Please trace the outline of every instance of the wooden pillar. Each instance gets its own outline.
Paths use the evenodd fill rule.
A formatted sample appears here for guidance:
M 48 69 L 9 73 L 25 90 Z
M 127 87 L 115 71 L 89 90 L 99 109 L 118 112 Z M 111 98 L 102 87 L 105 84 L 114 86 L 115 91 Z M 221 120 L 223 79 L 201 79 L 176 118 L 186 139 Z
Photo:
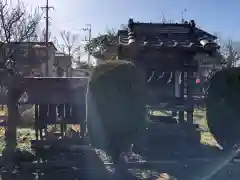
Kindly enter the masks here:
M 39 136 L 40 134 L 40 139 L 43 140 L 43 131 L 46 126 L 48 119 L 47 120 L 48 115 L 47 117 L 48 113 L 48 105 L 44 104 L 40 104 L 42 105 L 39 105 L 39 127 L 37 128 L 40 128 L 40 132 Z
M 193 84 L 194 86 L 193 81 L 193 72 L 191 71 L 192 72 L 187 72 L 187 109 L 188 107 L 187 114 L 187 123 L 189 124 L 193 124 L 193 113 L 194 109 L 193 102 L 193 88 L 194 90 Z
M 61 135 L 62 137 L 65 136 L 65 130 L 66 132 L 65 126 L 64 111 L 64 104 L 60 104 L 58 105 L 57 106 L 57 118 L 60 119 L 60 125 Z
M 37 140 L 39 140 L 39 107 L 36 103 L 35 105 L 35 123 L 34 121 L 35 128 L 35 132 L 36 134 L 35 133 L 36 139 Z
M 47 123 L 51 124 L 49 123 L 56 124 L 57 122 L 57 112 L 56 105 L 54 104 L 49 104 L 48 107 L 48 117 L 47 121 L 49 121 Z
M 173 75 L 174 85 L 174 96 L 176 101 L 175 102 L 176 106 L 178 104 L 179 100 L 180 98 L 181 100 L 181 82 L 180 75 L 181 77 L 181 72 L 177 70 L 178 71 L 173 72 L 174 76 Z M 181 115 L 182 113 L 183 112 L 178 110 L 179 121 L 181 124 L 184 120 L 184 116 L 183 119 Z
M 8 113 L 7 127 L 5 133 L 5 138 L 6 146 L 3 153 L 4 157 L 6 161 L 11 162 L 13 157 L 13 154 L 15 151 L 17 143 L 17 124 L 19 119 L 18 106 L 17 102 L 21 94 L 21 91 L 17 89 L 15 89 L 9 88 L 8 93 L 8 99 L 7 103 Z
M 174 73 L 174 90 L 175 98 L 180 98 L 181 96 L 180 78 L 181 72 L 180 71 L 176 71 L 172 73 Z
M 181 72 L 181 76 L 180 79 L 181 77 L 180 90 L 180 98 L 181 102 L 184 106 L 185 108 L 185 97 L 184 99 L 185 91 L 185 72 Z M 185 123 L 184 114 L 185 111 L 183 110 L 184 111 L 179 111 L 179 119 L 180 123 Z

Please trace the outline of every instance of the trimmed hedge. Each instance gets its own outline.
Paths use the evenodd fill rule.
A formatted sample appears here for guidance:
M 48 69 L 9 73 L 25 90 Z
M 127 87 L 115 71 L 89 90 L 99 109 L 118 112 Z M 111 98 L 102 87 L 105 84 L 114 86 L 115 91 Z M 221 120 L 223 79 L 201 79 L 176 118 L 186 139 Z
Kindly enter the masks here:
M 208 123 L 210 130 L 220 144 L 226 147 L 231 147 L 239 142 L 240 142 L 240 116 L 239 112 L 240 112 L 239 106 L 240 100 L 240 68 L 228 68 L 230 69 L 223 70 L 218 72 L 211 78 L 208 93 L 207 110 L 208 108 L 207 115 Z
M 116 161 L 121 151 L 126 150 L 133 141 L 133 140 L 145 127 L 146 107 L 145 109 L 146 99 L 146 91 L 145 78 L 144 74 L 131 63 L 124 61 L 108 61 L 96 67 L 93 71 L 89 81 L 87 93 L 87 125 L 88 131 L 92 145 L 107 151 L 107 153 Z

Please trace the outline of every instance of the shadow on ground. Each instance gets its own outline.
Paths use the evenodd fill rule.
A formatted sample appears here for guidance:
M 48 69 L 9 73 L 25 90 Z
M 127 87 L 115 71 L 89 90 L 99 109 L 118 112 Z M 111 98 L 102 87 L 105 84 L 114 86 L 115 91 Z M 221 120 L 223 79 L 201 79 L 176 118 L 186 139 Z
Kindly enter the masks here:
M 102 179 L 156 179 L 162 173 L 168 172 L 167 173 L 181 180 L 191 180 L 196 178 L 200 172 L 209 167 L 214 161 L 225 154 L 216 147 L 217 143 L 214 138 L 208 130 L 205 112 L 203 111 L 196 111 L 194 114 L 194 120 L 204 131 L 197 133 L 194 131 L 186 131 L 178 126 L 157 124 L 153 124 L 142 136 L 133 148 L 136 153 L 142 156 L 138 156 L 131 153 L 125 154 L 124 162 L 123 160 L 116 166 L 112 165 L 109 159 L 104 152 L 97 152 L 98 156 L 92 151 L 76 152 L 72 153 L 60 152 L 49 152 L 48 164 L 41 167 L 27 163 L 23 164 L 10 173 L 5 171 L 2 167 L 1 172 L 1 179 L 24 179 L 28 180 L 57 178 L 58 180 L 65 179 L 85 179 L 89 180 Z M 33 139 L 34 132 L 30 129 L 20 129 L 18 132 L 18 148 L 23 149 L 30 150 L 30 140 Z M 218 175 L 216 179 L 220 180 L 219 176 L 223 179 L 229 179 L 229 169 L 225 169 L 222 173 L 222 176 Z M 1 149 L 4 147 L 4 139 L 2 138 L 4 134 L 3 128 L 0 132 Z M 54 167 L 50 164 L 54 162 L 55 163 Z M 200 136 L 199 141 L 194 141 L 199 138 L 197 137 Z M 58 165 L 56 165 L 56 161 L 58 161 Z M 236 175 L 235 177 L 240 177 Z

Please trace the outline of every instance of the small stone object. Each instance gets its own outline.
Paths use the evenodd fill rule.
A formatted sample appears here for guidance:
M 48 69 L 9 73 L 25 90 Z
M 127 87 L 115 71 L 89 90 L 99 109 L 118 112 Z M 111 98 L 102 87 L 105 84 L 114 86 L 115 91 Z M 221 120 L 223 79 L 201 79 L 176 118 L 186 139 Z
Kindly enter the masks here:
M 174 177 L 173 177 L 166 173 L 161 173 L 157 179 L 158 180 L 178 180 Z

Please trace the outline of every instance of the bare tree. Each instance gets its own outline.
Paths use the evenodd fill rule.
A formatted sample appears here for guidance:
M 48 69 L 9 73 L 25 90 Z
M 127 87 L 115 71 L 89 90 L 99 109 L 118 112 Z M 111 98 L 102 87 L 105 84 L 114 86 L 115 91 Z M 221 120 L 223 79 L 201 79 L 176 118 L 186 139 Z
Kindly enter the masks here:
M 30 39 L 35 36 L 36 36 L 36 29 L 39 22 L 41 18 L 41 16 L 39 13 L 38 9 L 35 9 L 34 13 L 31 14 L 27 13 L 26 8 L 22 1 L 19 1 L 17 5 L 13 6 L 10 5 L 10 0 L 0 0 L 0 37 L 1 42 L 0 47 L 2 50 L 2 57 L 1 57 L 4 63 L 9 59 L 14 52 L 13 51 L 12 47 L 10 46 L 11 42 L 21 42 L 26 41 Z
M 0 46 L 1 52 L 1 63 L 6 73 L 9 78 L 19 75 L 14 67 L 15 63 L 15 59 L 11 58 L 16 49 L 12 48 L 12 42 L 22 42 L 27 41 L 36 35 L 36 29 L 38 24 L 41 19 L 41 15 L 39 13 L 38 8 L 31 14 L 27 12 L 26 7 L 23 2 L 19 0 L 17 5 L 11 5 L 10 0 L 0 0 L 0 38 L 1 42 Z M 17 113 L 18 109 L 17 104 L 18 99 L 22 92 L 11 89 L 9 85 L 7 94 L 8 98 L 8 104 L 7 102 L 8 110 L 8 115 L 7 128 L 5 133 L 6 143 L 5 154 L 8 159 L 16 148 L 16 126 L 18 118 L 18 114 Z M 7 66 L 8 65 L 10 60 L 11 67 Z
M 33 41 L 40 42 L 45 42 L 46 36 L 46 29 L 44 28 L 45 29 L 39 28 L 38 28 L 34 36 L 30 38 L 34 39 L 33 40 Z M 52 34 L 49 30 L 48 34 L 48 38 L 51 42 L 52 38 Z
M 61 33 L 60 31 L 61 39 L 63 42 L 59 47 L 61 51 L 65 53 L 70 56 L 74 56 L 76 52 L 77 53 L 80 49 L 80 46 L 78 40 L 78 35 L 74 34 L 70 33 L 72 32 L 66 31 L 62 31 Z
M 60 44 L 59 41 L 55 38 L 54 42 L 59 50 L 65 54 L 72 58 L 76 56 L 79 51 L 80 53 L 80 44 L 78 40 L 78 35 L 72 33 L 68 31 L 62 31 L 61 33 L 60 31 L 61 40 Z M 75 63 L 76 65 L 76 62 L 71 62 L 69 66 L 68 66 L 66 70 L 67 76 L 68 76 L 70 72 L 71 75 L 71 67 L 72 63 Z M 61 67 L 56 67 L 59 68 Z
M 229 40 L 227 44 L 222 48 L 222 53 L 225 58 L 223 60 L 222 64 L 223 68 L 227 68 L 236 67 L 238 62 L 239 62 L 240 58 L 240 57 L 232 40 Z

